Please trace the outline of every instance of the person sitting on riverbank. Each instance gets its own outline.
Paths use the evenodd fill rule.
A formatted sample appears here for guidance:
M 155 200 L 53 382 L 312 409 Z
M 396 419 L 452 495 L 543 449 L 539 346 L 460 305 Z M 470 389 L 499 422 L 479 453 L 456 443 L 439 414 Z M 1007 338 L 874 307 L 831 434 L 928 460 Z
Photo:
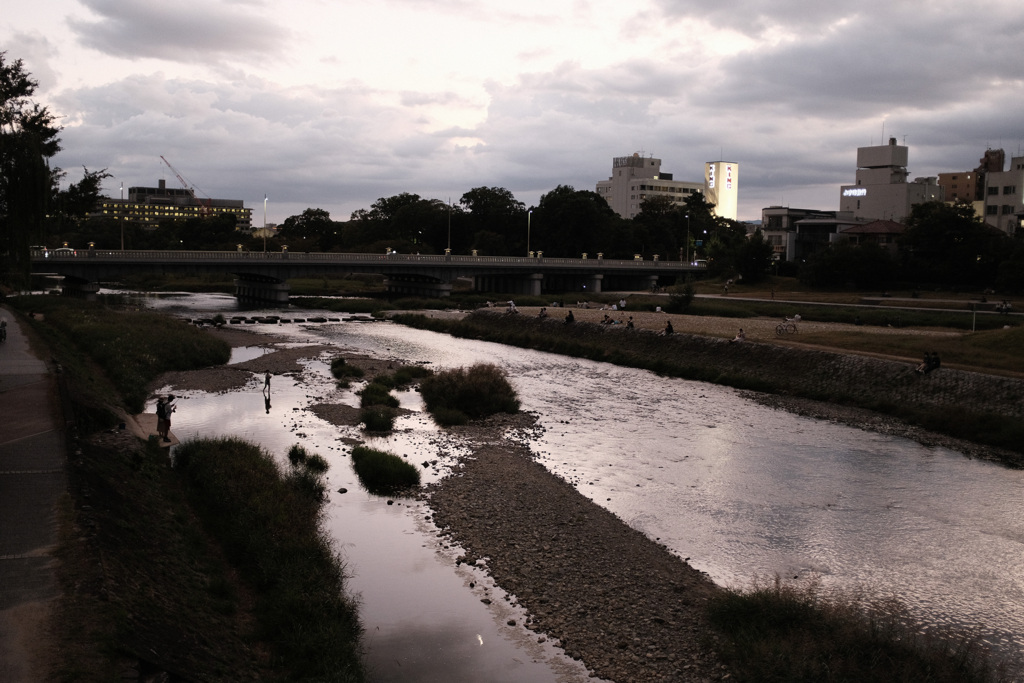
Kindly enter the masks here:
M 923 361 L 915 370 L 919 374 L 927 374 L 937 369 L 941 366 L 941 361 L 937 353 L 930 352 L 926 352 Z
M 612 324 L 613 321 L 608 314 L 605 314 L 602 319 L 601 324 Z
M 674 329 L 671 323 L 671 320 L 668 320 L 666 324 L 665 328 L 662 333 L 663 336 L 668 336 L 674 334 Z
M 538 314 L 538 318 L 544 318 L 548 317 L 548 315 L 546 307 L 542 307 L 539 312 Z
M 745 334 L 742 328 L 740 328 L 738 334 L 729 342 L 732 343 L 742 342 L 746 340 Z
M 573 323 L 575 322 L 575 318 L 573 313 L 570 309 L 565 317 L 564 322 L 567 324 Z
M 636 328 L 635 327 L 632 315 L 631 315 L 626 323 L 626 328 L 631 330 Z

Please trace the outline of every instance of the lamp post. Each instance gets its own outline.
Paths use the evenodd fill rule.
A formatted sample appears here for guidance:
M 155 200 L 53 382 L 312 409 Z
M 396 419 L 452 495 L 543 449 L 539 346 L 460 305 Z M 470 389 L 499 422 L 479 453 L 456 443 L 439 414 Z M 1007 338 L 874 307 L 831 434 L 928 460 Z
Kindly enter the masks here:
M 446 255 L 450 255 L 451 251 L 451 199 L 449 196 L 448 208 L 447 231 L 447 240 Z
M 125 209 L 123 194 L 124 192 L 123 183 L 122 181 L 120 185 L 121 199 L 120 211 L 121 225 L 121 251 L 124 251 L 124 231 Z
M 686 213 L 687 227 L 686 250 L 686 257 L 688 263 L 689 261 L 689 244 L 691 231 L 690 230 L 690 215 Z
M 264 210 L 263 235 L 263 240 L 264 252 L 268 251 L 266 248 L 267 226 L 267 206 L 268 198 L 265 193 L 264 206 Z
M 531 255 L 530 254 L 530 234 L 531 226 L 532 210 L 528 210 L 528 224 L 527 247 L 527 256 Z

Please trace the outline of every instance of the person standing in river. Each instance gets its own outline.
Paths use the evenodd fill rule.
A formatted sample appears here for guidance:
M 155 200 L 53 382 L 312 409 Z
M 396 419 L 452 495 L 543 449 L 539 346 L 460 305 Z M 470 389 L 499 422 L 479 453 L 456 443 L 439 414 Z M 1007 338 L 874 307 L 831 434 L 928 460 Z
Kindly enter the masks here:
M 167 422 L 167 408 L 164 397 L 160 396 L 158 399 L 156 406 L 157 425 L 156 429 L 158 437 L 166 441 L 169 428 Z

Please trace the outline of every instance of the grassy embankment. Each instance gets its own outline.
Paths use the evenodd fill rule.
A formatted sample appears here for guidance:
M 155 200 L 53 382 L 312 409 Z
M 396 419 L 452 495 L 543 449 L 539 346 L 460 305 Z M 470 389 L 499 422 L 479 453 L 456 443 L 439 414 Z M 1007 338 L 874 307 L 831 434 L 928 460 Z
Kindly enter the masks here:
M 168 468 L 167 451 L 135 440 L 124 432 L 94 430 L 114 423 L 111 407 L 122 406 L 132 412 L 145 401 L 144 387 L 164 370 L 195 368 L 227 360 L 228 346 L 192 327 L 156 314 L 113 311 L 94 304 L 50 296 L 13 300 L 18 307 L 38 313 L 32 328 L 61 365 L 82 437 L 70 476 L 69 496 L 62 512 L 59 578 L 63 591 L 54 623 L 61 656 L 56 677 L 64 681 L 104 681 L 118 679 L 128 667 L 145 672 L 166 671 L 189 680 L 231 681 L 245 679 L 285 680 L 300 677 L 337 681 L 363 680 L 357 652 L 359 629 L 355 608 L 343 598 L 343 569 L 320 530 L 319 505 L 323 490 L 315 456 L 301 459 L 287 474 L 277 470 L 271 457 L 252 445 L 233 440 L 196 442 L 183 446 L 177 469 Z
M 744 591 L 721 590 L 708 606 L 709 622 L 720 631 L 719 652 L 738 682 L 845 683 L 868 681 L 879 683 L 901 683 L 925 681 L 932 683 L 1007 683 L 1012 679 L 1001 664 L 995 663 L 975 635 L 954 630 L 927 632 L 908 615 L 904 606 L 895 598 L 881 600 L 847 593 L 824 595 L 814 583 L 799 586 L 775 580 Z

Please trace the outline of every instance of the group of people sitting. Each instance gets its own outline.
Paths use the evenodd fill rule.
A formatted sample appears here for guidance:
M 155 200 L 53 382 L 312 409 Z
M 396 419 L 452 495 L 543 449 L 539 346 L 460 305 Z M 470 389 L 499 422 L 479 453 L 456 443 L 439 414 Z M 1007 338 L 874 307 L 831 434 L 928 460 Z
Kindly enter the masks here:
M 925 352 L 923 362 L 914 370 L 919 374 L 927 374 L 939 368 L 941 364 L 939 353 Z

